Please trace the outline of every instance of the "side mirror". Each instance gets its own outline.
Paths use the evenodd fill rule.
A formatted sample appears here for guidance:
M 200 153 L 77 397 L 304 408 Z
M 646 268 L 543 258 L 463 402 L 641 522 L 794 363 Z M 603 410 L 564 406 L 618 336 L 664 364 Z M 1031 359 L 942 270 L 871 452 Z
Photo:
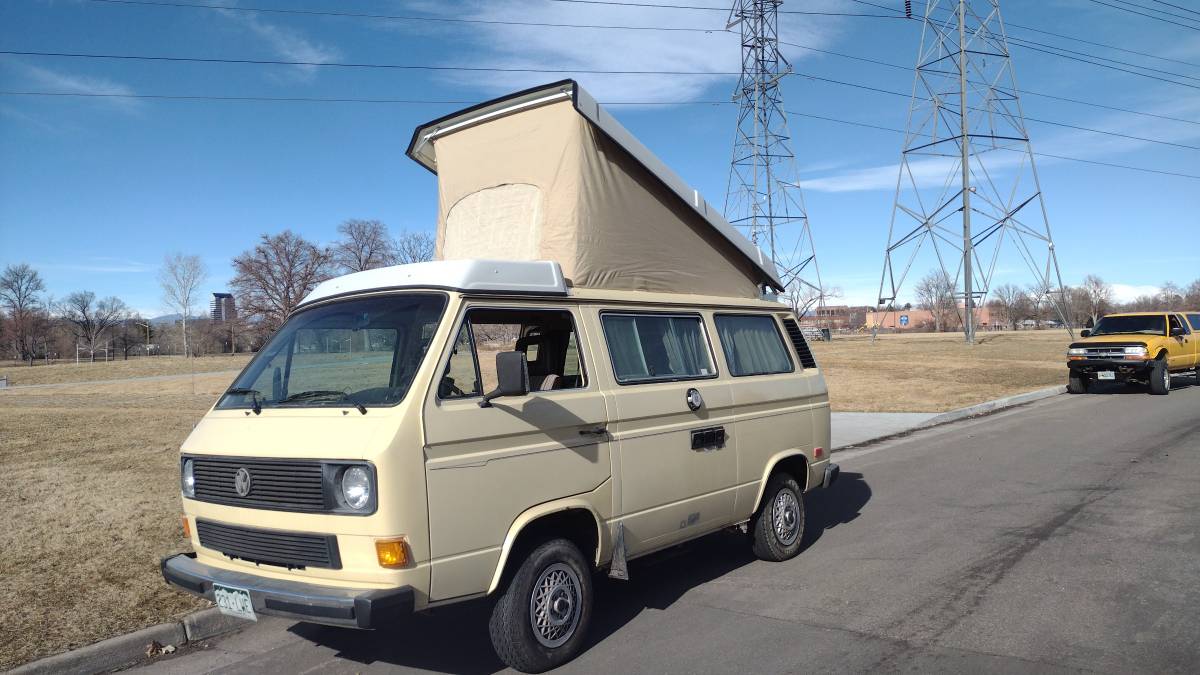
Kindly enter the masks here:
M 1086 338 L 1090 336 L 1092 332 L 1090 329 L 1083 329 L 1080 334 L 1082 338 Z
M 1170 335 L 1172 337 L 1181 337 L 1186 335 L 1185 329 L 1181 326 L 1176 326 L 1171 328 Z
M 499 397 L 512 396 L 526 396 L 529 391 L 529 379 L 527 358 L 524 352 L 516 351 L 496 353 L 497 388 L 491 392 L 487 393 L 480 401 L 480 407 L 491 407 L 491 400 Z

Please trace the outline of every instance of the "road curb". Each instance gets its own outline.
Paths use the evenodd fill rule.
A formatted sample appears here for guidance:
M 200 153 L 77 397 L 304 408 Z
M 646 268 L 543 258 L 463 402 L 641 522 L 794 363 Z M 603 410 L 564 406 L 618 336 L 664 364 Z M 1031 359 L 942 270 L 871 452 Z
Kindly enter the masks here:
M 921 429 L 940 425 L 1005 409 L 1066 393 L 1065 385 L 1057 386 L 1002 398 L 946 412 L 917 425 L 914 429 Z
M 152 644 L 178 647 L 191 642 L 201 641 L 239 629 L 249 622 L 222 615 L 216 607 L 192 612 L 179 621 L 160 624 L 25 664 L 8 671 L 8 675 L 41 675 L 45 674 L 90 675 L 130 666 L 146 660 L 148 650 Z

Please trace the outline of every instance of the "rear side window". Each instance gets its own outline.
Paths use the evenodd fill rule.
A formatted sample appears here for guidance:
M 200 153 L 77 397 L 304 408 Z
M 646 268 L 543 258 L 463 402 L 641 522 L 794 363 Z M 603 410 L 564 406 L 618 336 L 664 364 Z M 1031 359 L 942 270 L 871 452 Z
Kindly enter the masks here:
M 758 315 L 716 315 L 715 320 L 717 331 L 731 374 L 735 376 L 763 375 L 792 372 L 794 368 L 780 335 L 773 317 Z
M 1200 331 L 1200 313 L 1194 313 L 1192 314 L 1188 314 L 1187 317 L 1192 326 L 1193 330 Z
M 669 381 L 715 377 L 716 373 L 700 316 L 686 315 L 617 314 L 604 313 L 601 318 L 617 381 L 623 384 L 656 381 Z

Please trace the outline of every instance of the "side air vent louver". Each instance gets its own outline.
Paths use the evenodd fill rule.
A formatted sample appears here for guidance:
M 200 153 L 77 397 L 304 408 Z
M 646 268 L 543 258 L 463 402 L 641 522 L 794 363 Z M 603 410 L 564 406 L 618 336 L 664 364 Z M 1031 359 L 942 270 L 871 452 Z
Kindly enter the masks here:
M 816 368 L 817 364 L 813 355 L 798 325 L 794 320 L 789 318 L 783 320 L 784 325 L 800 359 L 801 363 L 804 368 Z

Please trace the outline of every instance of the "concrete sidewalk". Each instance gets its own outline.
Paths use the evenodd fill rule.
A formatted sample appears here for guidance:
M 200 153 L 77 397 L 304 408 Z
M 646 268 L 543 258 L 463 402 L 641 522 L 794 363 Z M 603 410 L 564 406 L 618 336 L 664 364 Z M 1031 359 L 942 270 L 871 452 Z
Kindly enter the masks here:
M 937 417 L 940 413 L 879 413 L 857 412 L 832 412 L 831 416 L 832 436 L 831 446 L 836 449 L 858 445 L 872 440 L 886 437 L 914 429 Z

